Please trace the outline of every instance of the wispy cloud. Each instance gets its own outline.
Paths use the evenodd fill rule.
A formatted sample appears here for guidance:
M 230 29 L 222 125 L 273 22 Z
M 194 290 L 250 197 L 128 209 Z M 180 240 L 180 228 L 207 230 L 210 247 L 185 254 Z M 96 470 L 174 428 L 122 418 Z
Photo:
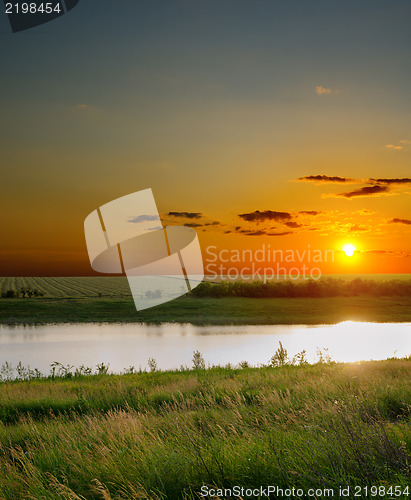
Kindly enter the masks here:
M 386 144 L 385 147 L 387 150 L 396 151 L 401 151 L 401 150 L 405 151 L 406 150 L 405 148 L 406 146 L 411 144 L 411 140 L 406 139 L 402 139 L 397 142 L 397 144 Z
M 366 186 L 359 189 L 347 192 L 344 192 L 333 195 L 328 196 L 333 196 L 347 198 L 361 197 L 381 195 L 386 193 L 389 191 L 389 187 L 387 186 L 377 184 L 372 186 Z
M 193 228 L 202 227 L 202 224 L 194 223 L 185 223 L 184 226 L 187 227 Z
M 301 211 L 298 213 L 305 215 L 315 216 L 320 214 L 323 212 L 319 211 L 310 210 L 306 211 Z
M 349 229 L 350 232 L 358 232 L 367 231 L 369 229 L 368 227 L 356 224 L 355 225 L 351 225 Z
M 160 221 L 160 219 L 158 215 L 138 215 L 140 216 L 133 217 L 128 220 L 128 222 L 133 223 L 138 223 L 156 221 Z
M 285 236 L 293 233 L 291 232 L 293 231 L 275 232 L 270 232 L 266 230 L 258 230 L 254 231 L 240 231 L 247 236 Z
M 323 183 L 359 183 L 362 181 L 346 177 L 335 176 L 321 175 L 311 175 L 307 176 L 301 177 L 296 180 L 301 181 L 308 182 Z
M 296 228 L 294 229 L 302 227 L 303 225 L 293 221 L 289 221 L 291 222 L 285 222 L 284 224 L 290 228 Z
M 316 86 L 315 91 L 319 96 L 331 94 L 333 92 L 332 89 L 324 87 L 325 86 L 319 85 L 321 86 Z
M 373 183 L 382 184 L 411 184 L 411 178 L 380 178 L 378 179 L 369 179 L 369 182 Z

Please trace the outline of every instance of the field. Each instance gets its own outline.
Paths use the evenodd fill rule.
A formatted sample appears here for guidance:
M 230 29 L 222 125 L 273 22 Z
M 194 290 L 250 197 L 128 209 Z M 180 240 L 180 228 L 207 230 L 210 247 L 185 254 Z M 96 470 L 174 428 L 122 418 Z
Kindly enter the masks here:
M 1 292 L 3 297 L 8 294 L 18 294 L 22 288 L 38 292 L 38 296 L 24 297 L 0 298 L 0 324 L 36 324 L 70 322 L 144 322 L 151 323 L 176 322 L 217 325 L 232 324 L 332 324 L 348 320 L 378 322 L 411 322 L 411 306 L 410 281 L 405 281 L 399 286 L 392 282 L 380 282 L 370 288 L 369 282 L 352 281 L 342 285 L 339 281 L 324 285 L 320 290 L 323 295 L 309 296 L 313 291 L 308 283 L 303 285 L 297 284 L 291 286 L 280 283 L 275 285 L 250 283 L 245 286 L 240 283 L 203 284 L 192 293 L 150 309 L 136 312 L 126 279 L 122 277 L 87 277 L 83 278 L 0 278 Z M 349 295 L 353 288 L 352 282 L 355 286 L 355 295 Z M 381 296 L 381 290 L 389 294 Z M 282 294 L 275 296 L 279 289 Z M 292 292 L 298 296 L 289 296 Z
M 29 288 L 39 290 L 47 298 L 66 298 L 97 297 L 101 296 L 108 297 L 131 297 L 129 286 L 126 277 L 122 276 L 118 277 L 0 277 L 0 294 L 5 293 L 9 290 L 20 292 L 22 288 L 25 289 Z
M 69 376 L 0 383 L 0 498 L 7 500 L 24 499 L 198 499 L 201 486 L 228 488 L 238 485 L 246 488 L 273 485 L 283 488 L 330 488 L 337 494 L 339 486 L 362 487 L 362 493 L 356 498 L 375 498 L 375 488 L 396 486 L 401 495 L 409 484 L 411 456 L 411 359 L 347 364 L 324 363 L 313 365 L 234 369 L 230 367 L 116 375 Z M 377 498 L 396 498 L 395 494 Z

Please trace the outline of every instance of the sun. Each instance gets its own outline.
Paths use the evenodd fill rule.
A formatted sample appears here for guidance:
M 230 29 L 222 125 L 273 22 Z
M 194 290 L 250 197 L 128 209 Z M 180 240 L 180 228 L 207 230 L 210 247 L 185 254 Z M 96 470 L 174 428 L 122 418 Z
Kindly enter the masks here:
M 345 244 L 342 248 L 342 249 L 347 257 L 352 257 L 356 249 L 356 248 L 354 245 L 350 244 Z

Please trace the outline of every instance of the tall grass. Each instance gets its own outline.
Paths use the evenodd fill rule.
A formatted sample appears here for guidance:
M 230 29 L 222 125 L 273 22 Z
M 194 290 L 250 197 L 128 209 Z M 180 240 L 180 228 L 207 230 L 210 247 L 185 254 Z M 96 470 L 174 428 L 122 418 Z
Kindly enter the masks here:
M 12 500 L 21 498 L 160 499 L 200 498 L 198 493 L 202 485 L 254 487 L 273 484 L 282 487 L 324 487 L 337 488 L 341 485 L 400 485 L 404 489 L 409 481 L 411 453 L 411 378 L 411 359 L 393 360 L 355 364 L 320 363 L 311 365 L 232 369 L 221 368 L 114 375 L 104 374 L 71 378 L 60 377 L 26 381 L 11 381 L 0 384 L 0 498 Z

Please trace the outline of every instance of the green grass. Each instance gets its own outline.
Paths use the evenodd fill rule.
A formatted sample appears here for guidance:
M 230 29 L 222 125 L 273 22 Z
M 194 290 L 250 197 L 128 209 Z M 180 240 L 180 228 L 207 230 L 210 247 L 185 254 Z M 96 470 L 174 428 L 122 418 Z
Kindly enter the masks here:
M 145 322 L 149 323 L 180 322 L 199 325 L 250 324 L 331 324 L 346 320 L 378 322 L 411 322 L 411 282 L 407 280 L 400 281 L 340 280 L 331 279 L 319 282 L 243 283 L 238 282 L 213 284 L 203 283 L 190 294 L 142 312 L 136 312 L 125 277 L 79 278 L 0 278 L 0 289 L 3 296 L 9 291 L 18 293 L 22 288 L 36 290 L 45 296 L 0 298 L 0 324 L 12 325 L 25 323 L 32 324 L 79 322 Z
M 14 325 L 19 324 L 36 324 L 82 322 L 145 322 L 150 323 L 179 322 L 199 325 L 254 324 L 333 324 L 345 320 L 379 322 L 411 322 L 411 297 L 371 297 L 367 296 L 353 297 L 309 298 L 264 298 L 260 299 L 236 297 L 210 298 L 201 298 L 185 296 L 169 302 L 138 313 L 131 298 L 99 298 L 95 297 L 71 299 L 66 298 L 58 299 L 37 298 L 27 299 L 0 299 L 0 324 Z
M 355 364 L 322 364 L 274 368 L 214 369 L 120 375 L 103 375 L 0 383 L 0 498 L 5 499 L 166 499 L 196 499 L 202 485 L 214 485 L 220 487 L 274 485 L 307 489 L 345 486 L 398 485 L 405 488 L 409 482 L 411 454 L 411 359 L 393 360 Z M 373 498 L 370 494 L 358 498 Z

